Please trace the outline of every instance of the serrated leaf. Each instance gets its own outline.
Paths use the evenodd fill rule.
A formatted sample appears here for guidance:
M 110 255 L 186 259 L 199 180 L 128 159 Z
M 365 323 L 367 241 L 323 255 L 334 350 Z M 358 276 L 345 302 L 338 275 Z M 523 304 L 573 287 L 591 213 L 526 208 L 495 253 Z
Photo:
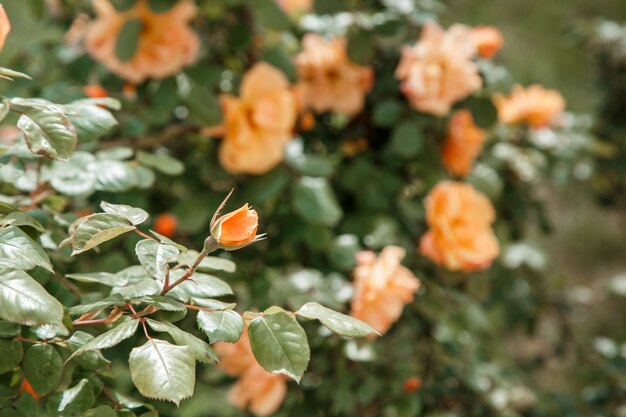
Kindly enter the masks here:
M 168 262 L 175 260 L 179 253 L 179 250 L 175 246 L 159 243 L 153 240 L 146 239 L 138 242 L 135 249 L 136 254 L 140 262 L 145 269 L 149 273 L 155 278 L 164 280 L 169 270 Z
M 106 349 L 114 346 L 134 335 L 138 326 L 139 321 L 137 319 L 133 319 L 119 325 L 116 327 L 96 337 L 78 349 L 68 358 L 66 362 L 83 353 L 91 350 Z
M 95 399 L 93 391 L 87 379 L 83 379 L 73 387 L 52 395 L 47 404 L 47 409 L 50 414 L 57 416 L 70 417 L 82 412 L 86 409 L 90 408 L 94 403 Z
M 134 348 L 130 354 L 129 363 L 131 378 L 140 393 L 146 397 L 170 401 L 178 405 L 181 400 L 190 397 L 193 393 L 195 382 L 195 366 L 193 350 L 187 346 L 176 346 L 162 340 L 152 338 L 140 347 Z
M 343 216 L 342 210 L 338 203 L 335 195 L 327 180 L 323 178 L 303 177 L 295 184 L 293 196 L 293 203 L 295 211 L 306 221 L 313 224 L 329 226 L 335 226 Z
M 52 105 L 47 107 L 29 109 L 20 117 L 17 123 L 17 127 L 23 132 L 26 143 L 31 152 L 53 159 L 64 160 L 68 160 L 75 148 L 77 143 L 77 134 L 72 124 L 68 118 L 63 112 L 61 107 Z
M 176 242 L 171 239 L 156 232 L 150 229 L 150 233 L 154 235 L 161 243 L 170 245 L 174 246 L 179 249 L 179 251 L 184 253 L 188 251 L 188 249 L 184 246 Z
M 269 372 L 283 374 L 299 382 L 308 365 L 310 358 L 310 350 L 305 332 L 294 317 L 284 312 L 277 313 L 258 316 L 251 321 L 248 328 L 248 333 L 253 354 L 260 365 Z
M 125 300 L 128 300 L 139 297 L 157 295 L 159 292 L 161 287 L 152 278 L 147 280 L 125 286 L 121 287 L 114 287 L 111 292 L 111 295 L 118 294 Z
M 89 250 L 109 240 L 136 228 L 130 224 L 128 220 L 118 215 L 106 213 L 98 213 L 87 217 L 77 226 L 72 239 L 72 245 L 73 249 L 72 256 Z
M 206 274 L 196 272 L 187 280 L 170 291 L 170 294 L 181 301 L 186 302 L 192 297 L 205 298 L 209 298 L 218 297 L 226 295 L 232 295 L 232 289 L 226 282 L 216 277 Z M 177 269 L 176 274 L 172 274 L 171 282 L 175 281 L 184 272 Z
M 155 154 L 139 151 L 137 154 L 137 158 L 141 163 L 158 171 L 164 174 L 174 176 L 180 175 L 184 172 L 185 168 L 184 164 L 180 161 L 168 155 L 160 154 Z
M 199 298 L 195 297 L 190 300 L 196 305 L 214 310 L 227 310 L 236 308 L 236 303 L 228 303 L 221 301 L 213 299 Z
M 22 366 L 22 371 L 34 390 L 41 395 L 45 395 L 51 392 L 59 383 L 61 379 L 63 368 L 63 362 L 61 357 L 52 345 L 38 344 L 29 348 L 25 355 Z
M 95 160 L 94 156 L 88 152 L 76 151 L 67 162 L 61 161 L 54 161 L 49 171 L 50 183 L 54 189 L 66 195 L 75 196 L 87 196 L 93 193 L 95 190 L 96 179 L 94 174 L 89 171 L 89 167 Z
M 197 315 L 197 323 L 199 328 L 204 331 L 212 344 L 221 341 L 225 341 L 231 343 L 237 342 L 241 336 L 244 326 L 243 318 L 237 312 L 229 310 L 209 312 L 200 310 Z
M 78 139 L 83 143 L 93 141 L 102 137 L 114 128 L 118 123 L 114 116 L 108 110 L 93 104 L 83 101 L 72 103 L 64 106 L 65 113 L 75 128 Z
M 2 259 L 4 265 L 18 269 L 29 270 L 39 266 L 51 272 L 53 272 L 49 257 L 39 244 L 33 240 L 19 228 L 12 225 L 7 227 L 0 229 L 0 259 Z
M 318 320 L 332 331 L 343 336 L 356 337 L 363 337 L 372 334 L 379 334 L 374 329 L 367 324 L 350 316 L 340 313 L 314 302 L 309 302 L 304 305 L 297 311 L 297 315 L 305 318 Z
M 106 213 L 113 214 L 120 216 L 128 220 L 132 224 L 136 226 L 144 222 L 149 218 L 149 214 L 143 209 L 121 204 L 114 204 L 102 201 L 100 206 Z
M 138 265 L 134 265 L 124 269 L 116 273 L 99 272 L 91 273 L 81 273 L 67 274 L 66 277 L 82 282 L 98 283 L 112 287 L 121 287 L 141 282 L 145 280 L 152 280 L 152 278 L 142 266 Z
M 110 407 L 106 405 L 102 405 L 95 408 L 88 410 L 81 415 L 81 417 L 117 417 L 116 412 Z
M 0 271 L 0 319 L 31 326 L 35 325 L 52 324 L 60 324 L 63 317 L 63 307 L 56 298 L 52 297 L 40 284 L 25 272 L 20 270 L 4 269 Z
M 132 300 L 133 303 L 144 303 L 158 308 L 162 310 L 169 311 L 186 311 L 185 305 L 180 302 L 170 297 L 164 296 L 147 296 L 145 297 L 141 297 L 137 299 Z
M 101 191 L 114 192 L 123 192 L 139 186 L 139 179 L 137 173 L 137 169 L 144 167 L 134 167 L 126 162 L 110 160 L 103 161 L 97 159 L 89 168 L 96 178 L 96 189 Z
M 152 329 L 158 332 L 164 332 L 169 334 L 177 345 L 190 347 L 193 352 L 196 359 L 201 362 L 210 364 L 217 363 L 218 359 L 214 351 L 207 343 L 191 334 L 180 329 L 176 326 L 168 322 L 162 322 L 149 319 L 147 321 Z
M 23 353 L 22 344 L 16 340 L 0 339 L 0 375 L 8 372 L 20 363 L 23 357 Z
M 5 217 L 0 220 L 0 225 L 11 225 L 16 227 L 21 226 L 27 226 L 31 227 L 40 232 L 44 232 L 47 230 L 39 222 L 32 217 L 25 213 L 17 211 L 19 212 L 8 213 Z
M 118 294 L 116 294 L 93 303 L 80 305 L 72 307 L 68 310 L 68 314 L 73 316 L 80 315 L 90 312 L 95 311 L 101 310 L 113 306 L 123 306 L 124 304 L 122 297 Z

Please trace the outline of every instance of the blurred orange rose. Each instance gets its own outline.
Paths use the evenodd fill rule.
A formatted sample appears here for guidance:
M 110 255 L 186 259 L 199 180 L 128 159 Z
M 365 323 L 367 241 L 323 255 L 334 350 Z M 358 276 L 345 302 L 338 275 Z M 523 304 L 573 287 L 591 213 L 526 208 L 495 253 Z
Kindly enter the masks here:
M 481 152 L 486 135 L 485 131 L 475 125 L 470 111 L 466 110 L 461 110 L 454 113 L 448 125 L 448 130 L 442 151 L 443 162 L 447 170 L 453 174 L 461 176 L 466 176 L 471 171 L 473 162 Z
M 138 0 L 134 7 L 126 11 L 117 11 L 108 0 L 92 0 L 97 19 L 89 25 L 85 38 L 85 49 L 97 60 L 103 63 L 109 70 L 132 83 L 139 83 L 150 77 L 162 78 L 175 74 L 183 67 L 193 62 L 197 54 L 200 44 L 197 34 L 188 26 L 188 22 L 196 16 L 196 7 L 192 0 L 182 0 L 166 12 L 158 13 L 151 10 L 147 0 Z M 139 20 L 141 27 L 137 48 L 134 54 L 129 60 L 122 62 L 116 54 L 116 46 L 120 32 L 125 24 L 134 20 Z
M 326 39 L 317 34 L 309 33 L 302 40 L 303 51 L 296 56 L 295 61 L 299 78 L 299 82 L 296 88 L 303 109 L 311 108 L 318 113 L 332 111 L 349 116 L 353 116 L 361 111 L 364 105 L 366 93 L 371 89 L 373 82 L 373 72 L 371 68 L 360 66 L 350 61 L 347 52 L 347 44 L 345 38 Z
M 313 0 L 276 0 L 277 2 L 285 12 L 291 14 L 307 12 L 311 10 L 313 6 Z
M 231 388 L 228 395 L 229 402 L 241 410 L 249 409 L 255 415 L 261 417 L 270 415 L 277 411 L 283 403 L 287 390 L 287 383 L 286 376 L 269 373 L 258 364 L 252 353 L 246 327 L 239 341 L 233 344 L 222 342 L 216 343 L 214 347 L 220 359 L 219 367 L 228 375 L 240 378 Z
M 426 220 L 430 230 L 420 239 L 420 252 L 448 270 L 470 272 L 488 267 L 499 254 L 499 245 L 491 226 L 495 218 L 494 208 L 486 196 L 474 189 L 471 185 L 452 181 L 442 181 L 430 193 L 426 200 Z
M 419 288 L 420 282 L 410 270 L 402 265 L 401 260 L 406 256 L 403 248 L 395 246 L 388 246 L 383 249 L 378 257 L 371 251 L 358 252 L 356 260 L 357 265 L 354 271 L 354 283 L 355 291 L 351 306 L 350 314 L 354 317 L 367 323 L 381 334 L 385 333 L 400 316 L 405 305 L 413 301 L 415 291 Z
M 452 105 L 481 89 L 482 83 L 477 66 L 472 60 L 476 52 L 476 47 L 473 40 L 471 29 L 463 25 L 454 25 L 446 32 L 436 22 L 429 22 L 424 25 L 420 39 L 415 46 L 404 48 L 400 62 L 396 70 L 396 78 L 401 81 L 401 89 L 413 107 L 418 111 L 438 116 L 444 116 L 448 114 Z
M 108 93 L 106 89 L 101 85 L 97 84 L 90 84 L 85 86 L 84 86 L 82 90 L 85 95 L 90 98 L 103 98 L 108 97 Z
M 495 94 L 493 100 L 498 112 L 498 118 L 501 123 L 508 124 L 512 124 L 525 122 L 535 128 L 545 127 L 554 123 L 558 117 L 564 112 L 566 104 L 564 99 L 558 91 L 545 88 L 536 84 L 525 88 L 519 85 L 514 86 L 509 96 L 505 96 L 501 94 Z
M 2 4 L 0 4 L 0 50 L 4 48 L 5 41 L 11 29 L 11 25 L 7 14 Z
M 220 99 L 224 115 L 225 126 L 225 136 L 219 152 L 219 158 L 223 168 L 232 173 L 263 174 L 271 170 L 283 160 L 285 146 L 291 138 L 296 119 L 296 103 L 295 96 L 289 88 L 288 80 L 279 70 L 266 63 L 257 63 L 244 76 L 239 98 L 224 94 Z
M 486 58 L 492 58 L 502 47 L 504 43 L 504 39 L 501 32 L 497 28 L 490 26 L 478 26 L 473 29 L 472 34 L 479 56 Z
M 171 238 L 176 231 L 178 223 L 177 218 L 173 215 L 169 213 L 163 213 L 156 217 L 154 224 L 154 230 L 158 233 L 166 237 Z
M 26 393 L 32 396 L 35 400 L 39 400 L 40 396 L 36 393 L 30 383 L 26 378 L 27 377 L 22 377 L 21 385 L 20 386 L 20 390 L 22 393 Z

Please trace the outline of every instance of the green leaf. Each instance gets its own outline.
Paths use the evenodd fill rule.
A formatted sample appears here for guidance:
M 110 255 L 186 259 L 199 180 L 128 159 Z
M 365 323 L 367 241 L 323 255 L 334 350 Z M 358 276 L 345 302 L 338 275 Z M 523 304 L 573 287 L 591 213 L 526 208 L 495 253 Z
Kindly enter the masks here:
M 117 215 L 126 219 L 132 224 L 136 226 L 144 222 L 149 218 L 149 214 L 145 210 L 121 204 L 114 204 L 102 201 L 100 206 L 106 213 L 113 214 Z
M 17 123 L 17 127 L 24 133 L 24 138 L 28 147 L 33 153 L 47 157 L 52 159 L 65 160 L 69 159 L 75 148 L 77 143 L 77 136 L 76 131 L 68 118 L 59 106 L 50 105 L 44 108 L 31 108 L 21 115 Z
M 131 301 L 134 303 L 144 303 L 158 308 L 162 310 L 169 311 L 186 311 L 185 305 L 170 297 L 164 296 L 148 296 L 144 297 L 141 297 Z
M 121 306 L 125 305 L 125 304 L 122 298 L 118 293 L 114 295 L 106 298 L 93 303 L 88 304 L 84 304 L 72 307 L 68 310 L 68 314 L 74 316 L 80 315 L 94 311 L 102 310 L 112 306 Z
M 373 40 L 367 32 L 360 30 L 351 32 L 348 36 L 348 43 L 347 52 L 350 59 L 356 64 L 363 65 L 371 64 L 375 53 L 374 44 Z
M 158 171 L 164 174 L 174 176 L 182 174 L 185 168 L 184 164 L 178 160 L 170 156 L 162 154 L 155 154 L 139 151 L 137 154 L 137 158 L 141 163 Z
M 88 351 L 75 358 L 74 361 L 80 366 L 88 370 L 93 370 L 110 365 L 110 361 L 105 358 L 100 351 Z M 80 331 L 76 331 L 67 341 L 71 349 L 72 353 L 94 339 L 93 335 Z
M 67 274 L 66 277 L 82 282 L 97 283 L 113 287 L 121 287 L 141 282 L 145 280 L 153 280 L 142 266 L 135 265 L 124 269 L 116 273 L 99 272 L 91 273 L 81 273 Z
M 89 167 L 91 172 L 95 173 L 96 181 L 96 189 L 101 191 L 114 192 L 124 192 L 141 185 L 137 169 L 144 167 L 133 166 L 129 163 L 125 162 L 110 160 L 97 160 Z
M 131 378 L 140 393 L 146 397 L 171 401 L 178 405 L 181 400 L 190 397 L 193 393 L 195 382 L 195 369 L 194 354 L 191 348 L 187 346 L 176 346 L 162 340 L 152 338 L 140 347 L 134 348 L 130 354 L 129 363 Z
M 11 69 L 0 67 L 0 76 L 8 78 L 12 81 L 12 78 L 23 78 L 31 80 L 33 79 L 28 75 Z
M 121 110 L 121 104 L 120 100 L 114 98 L 108 97 L 101 97 L 99 98 L 85 98 L 72 102 L 71 105 L 95 105 L 101 107 L 106 107 L 113 110 Z
M 421 151 L 423 147 L 424 140 L 421 126 L 413 120 L 407 120 L 398 125 L 392 132 L 389 148 L 394 155 L 402 157 L 406 159 L 416 156 Z
M 293 197 L 293 204 L 296 211 L 303 219 L 313 224 L 329 226 L 335 226 L 343 216 L 343 212 L 337 201 L 334 192 L 325 178 L 302 177 L 295 185 Z
M 125 300 L 130 300 L 138 297 L 149 296 L 157 295 L 161 288 L 157 282 L 151 278 L 146 280 L 136 283 L 121 287 L 116 287 L 111 290 L 111 295 L 118 294 Z
M 117 41 L 115 47 L 115 52 L 118 58 L 122 62 L 128 61 L 134 56 L 139 45 L 139 40 L 143 25 L 142 20 L 137 18 L 135 19 L 131 19 L 125 20 L 125 22 L 117 36 Z
M 22 366 L 22 371 L 35 391 L 40 395 L 46 395 L 54 390 L 61 380 L 63 369 L 63 362 L 61 357 L 57 351 L 51 345 L 43 344 L 37 344 L 29 348 L 26 352 Z
M 255 317 L 250 323 L 248 333 L 253 354 L 261 366 L 268 371 L 274 373 L 285 374 L 299 383 L 310 359 L 310 350 L 305 332 L 294 317 L 284 312 L 278 312 L 271 314 Z
M 69 118 L 76 131 L 78 139 L 82 142 L 90 142 L 98 139 L 111 131 L 118 123 L 110 111 L 99 106 L 85 101 L 79 101 L 64 106 L 66 116 Z
M 0 338 L 12 338 L 20 334 L 21 330 L 21 326 L 18 324 L 0 320 Z
M 135 249 L 136 254 L 141 264 L 146 270 L 150 274 L 157 279 L 163 280 L 169 272 L 169 267 L 168 263 L 176 259 L 179 254 L 179 249 L 173 245 L 162 244 L 150 239 L 145 239 L 138 242 Z
M 0 352 L 2 353 L 0 356 L 0 375 L 8 372 L 20 363 L 23 357 L 23 353 L 22 344 L 16 340 L 0 339 Z
M 81 417 L 117 417 L 117 415 L 115 411 L 110 406 L 104 405 L 102 405 L 95 408 L 89 410 L 82 414 Z
M 298 310 L 297 315 L 305 318 L 318 320 L 332 331 L 343 336 L 356 337 L 363 337 L 372 334 L 379 334 L 367 324 L 350 316 L 340 313 L 314 302 L 309 302 L 304 305 Z
M 374 110 L 373 119 L 374 123 L 378 126 L 382 126 L 386 127 L 394 125 L 402 114 L 403 107 L 397 100 L 393 99 L 387 99 L 374 104 Z
M 129 338 L 135 334 L 139 321 L 136 319 L 132 319 L 127 321 L 108 331 L 98 336 L 86 343 L 78 349 L 68 358 L 66 362 L 83 353 L 91 350 L 106 349 L 112 347 Z
M 61 324 L 63 316 L 63 307 L 56 298 L 52 297 L 39 283 L 23 271 L 6 269 L 0 270 L 0 319 L 31 326 L 36 325 L 49 324 Z
M 0 220 L 0 225 L 10 225 L 18 227 L 19 226 L 27 226 L 31 227 L 40 232 L 44 232 L 47 230 L 36 220 L 30 216 L 26 213 L 17 211 L 10 213 Z
M 278 31 L 285 31 L 291 29 L 291 23 L 288 17 L 275 0 L 256 0 L 253 8 L 252 9 L 255 15 L 255 19 L 264 27 Z
M 94 156 L 88 152 L 76 151 L 67 162 L 59 161 L 54 161 L 49 172 L 50 178 L 50 183 L 54 189 L 66 195 L 75 196 L 81 196 L 85 197 L 95 192 L 96 178 L 93 172 L 90 172 L 89 167 L 95 160 Z
M 39 266 L 51 272 L 53 272 L 49 257 L 39 244 L 34 241 L 19 228 L 12 225 L 7 227 L 0 229 L 0 257 L 5 265 L 18 269 L 29 270 Z
M 95 399 L 93 391 L 87 379 L 82 379 L 78 384 L 73 387 L 52 395 L 48 401 L 47 408 L 48 412 L 52 415 L 59 416 L 68 417 L 76 415 L 93 406 Z
M 236 263 L 228 259 L 210 256 L 208 256 L 203 259 L 198 267 L 198 271 L 211 270 L 218 270 L 230 273 L 234 273 L 236 270 Z M 196 251 L 190 250 L 179 255 L 177 261 L 183 265 L 188 266 L 192 266 L 200 253 Z
M 105 242 L 134 229 L 135 227 L 131 225 L 127 219 L 118 215 L 105 213 L 98 213 L 79 220 L 84 220 L 77 226 L 73 235 L 72 244 L 73 249 L 72 256 L 89 250 Z
M 168 322 L 161 322 L 149 319 L 147 321 L 152 329 L 158 332 L 164 332 L 169 334 L 177 345 L 182 346 L 187 346 L 192 350 L 195 357 L 199 362 L 210 364 L 217 363 L 218 359 L 214 351 L 207 343 L 191 334 L 180 329 L 176 326 Z
M 234 343 L 238 341 L 243 331 L 244 325 L 243 318 L 236 312 L 229 309 L 224 311 L 216 311 L 212 312 L 206 311 L 199 311 L 197 315 L 197 323 L 199 328 L 206 333 L 211 343 L 215 343 L 219 341 L 225 341 L 230 343 Z
M 173 289 L 169 294 L 175 297 L 181 301 L 186 302 L 192 297 L 205 298 L 210 298 L 233 294 L 231 287 L 225 281 L 213 276 L 196 272 L 187 280 Z M 183 271 L 177 270 L 175 275 L 173 272 L 171 280 L 173 282 L 182 275 Z

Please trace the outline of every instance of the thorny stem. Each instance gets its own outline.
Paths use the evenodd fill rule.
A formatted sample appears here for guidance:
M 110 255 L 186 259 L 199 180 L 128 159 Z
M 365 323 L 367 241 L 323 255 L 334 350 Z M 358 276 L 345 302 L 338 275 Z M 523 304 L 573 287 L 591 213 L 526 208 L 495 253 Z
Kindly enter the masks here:
M 81 320 L 80 318 L 71 322 L 75 326 L 84 326 L 105 324 L 109 324 L 113 323 L 119 319 L 122 315 L 123 309 L 117 307 L 112 310 L 110 314 L 105 318 L 89 320 Z
M 199 254 L 194 263 L 191 267 L 189 267 L 185 273 L 181 278 L 170 284 L 166 282 L 160 294 L 162 296 L 166 294 L 171 290 L 182 283 L 190 277 L 196 270 L 199 266 L 203 259 L 211 252 L 217 249 L 217 247 L 212 247 L 207 244 Z

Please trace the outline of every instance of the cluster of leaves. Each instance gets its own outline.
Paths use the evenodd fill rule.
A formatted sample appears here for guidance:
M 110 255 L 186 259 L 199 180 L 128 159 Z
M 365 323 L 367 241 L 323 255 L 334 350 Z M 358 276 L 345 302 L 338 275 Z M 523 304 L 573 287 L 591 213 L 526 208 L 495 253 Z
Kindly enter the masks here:
M 14 46 L 8 44 L 3 58 L 36 78 L 7 85 L 7 96 L 39 96 L 51 101 L 76 100 L 67 106 L 51 105 L 41 101 L 8 99 L 5 106 L 33 115 L 21 123 L 26 139 L 2 153 L 4 227 L 21 236 L 20 248 L 33 247 L 33 255 L 11 260 L 27 266 L 10 267 L 40 295 L 50 293 L 46 307 L 28 304 L 10 314 L 35 321 L 16 321 L 31 328 L 6 324 L 7 371 L 10 381 L 1 386 L 10 406 L 0 412 L 31 415 L 38 405 L 29 395 L 16 395 L 21 373 L 45 399 L 50 415 L 131 415 L 142 412 L 166 415 L 232 415 L 232 408 L 225 407 L 225 381 L 209 367 L 196 374 L 194 361 L 215 362 L 209 343 L 238 340 L 244 321 L 248 322 L 253 352 L 261 365 L 301 381 L 300 387 L 291 391 L 279 415 L 395 416 L 530 415 L 576 415 L 577 399 L 545 387 L 535 390 L 530 375 L 569 347 L 565 335 L 537 354 L 530 348 L 542 338 L 542 322 L 557 323 L 557 335 L 567 334 L 567 323 L 560 321 L 563 300 L 545 288 L 545 261 L 542 252 L 523 240 L 534 227 L 549 228 L 537 188 L 548 176 L 565 182 L 590 143 L 584 120 L 572 115 L 561 129 L 537 131 L 498 124 L 490 95 L 514 83 L 504 68 L 491 61 L 478 60 L 485 88 L 455 107 L 470 109 L 475 120 L 491 137 L 467 181 L 490 197 L 497 211 L 496 231 L 504 253 L 491 270 L 469 276 L 445 271 L 417 254 L 415 247 L 425 228 L 423 199 L 437 182 L 447 178 L 439 153 L 447 121 L 413 111 L 400 91 L 394 73 L 403 45 L 415 43 L 422 23 L 436 16 L 441 5 L 432 1 L 316 0 L 313 12 L 296 23 L 271 0 L 197 0 L 200 12 L 196 24 L 206 46 L 198 60 L 175 77 L 142 83 L 132 98 L 123 93 L 122 82 L 74 46 L 63 45 L 60 37 L 79 11 L 91 11 L 88 1 L 68 1 L 45 30 L 19 36 L 20 28 L 38 28 L 47 12 L 33 8 L 23 8 Z M 292 59 L 303 33 L 346 34 L 351 60 L 374 68 L 376 82 L 363 112 L 352 120 L 337 114 L 317 114 L 314 127 L 290 141 L 284 163 L 263 176 L 234 176 L 224 171 L 217 160 L 218 142 L 199 135 L 203 127 L 221 122 L 218 94 L 235 92 L 246 69 L 261 59 L 279 68 L 294 82 L 297 76 Z M 295 319 L 316 319 L 339 335 L 364 335 L 370 329 L 321 305 L 344 311 L 351 296 L 350 277 L 358 250 L 378 250 L 391 243 L 408 249 L 405 264 L 423 280 L 425 291 L 383 339 L 350 342 Z M 254 203 L 271 238 L 237 254 L 237 270 L 227 255 L 203 258 L 194 270 L 199 253 L 185 247 L 203 247 L 212 213 L 224 193 L 236 186 L 235 202 Z M 178 220 L 176 242 L 158 234 L 146 235 L 136 225 L 150 223 L 144 211 L 172 213 Z M 95 79 L 124 104 L 115 124 L 102 105 L 117 108 L 112 100 L 81 100 L 81 87 Z M 145 396 L 179 401 L 195 391 L 196 395 L 177 408 L 131 400 L 131 380 Z M 419 392 L 406 392 L 404 381 L 418 375 L 424 386 Z M 136 45 L 137 32 L 124 30 L 117 45 Z M 276 304 L 265 311 L 238 314 L 232 301 L 233 291 L 242 310 Z M 102 212 L 75 219 L 72 212 L 96 207 L 103 199 Z M 358 138 L 366 138 L 367 147 L 356 153 L 345 151 Z M 52 129 L 38 127 L 47 117 L 62 122 Z M 76 136 L 81 149 L 60 154 Z M 26 149 L 60 159 L 49 164 Z M 44 341 L 33 345 L 22 359 L 22 348 L 30 341 Z M 98 350 L 118 345 L 107 354 L 112 364 Z M 163 292 L 186 275 L 192 279 Z M 125 240 L 106 242 L 127 231 Z M 101 246 L 101 253 L 79 255 Z M 88 106 L 89 110 L 73 111 L 71 106 Z M 95 334 L 74 330 L 84 325 Z M 215 275 L 228 273 L 228 284 Z M 43 376 L 30 371 L 52 369 Z M 0 312 L 14 304 L 1 302 Z M 113 2 L 127 8 L 132 1 Z M 281 328 L 283 337 L 269 337 Z M 521 338 L 529 347 L 514 345 Z M 116 324 L 104 333 L 102 325 Z M 156 340 L 151 333 L 167 334 Z

